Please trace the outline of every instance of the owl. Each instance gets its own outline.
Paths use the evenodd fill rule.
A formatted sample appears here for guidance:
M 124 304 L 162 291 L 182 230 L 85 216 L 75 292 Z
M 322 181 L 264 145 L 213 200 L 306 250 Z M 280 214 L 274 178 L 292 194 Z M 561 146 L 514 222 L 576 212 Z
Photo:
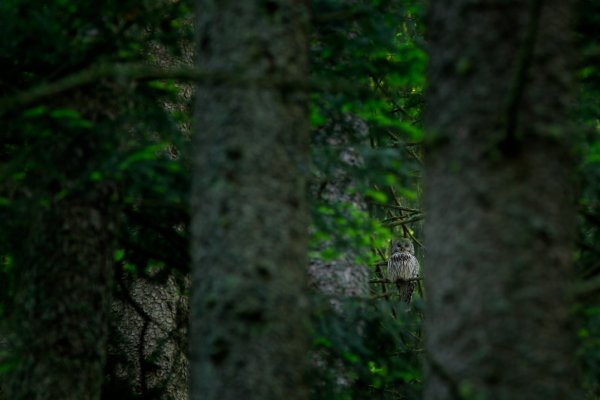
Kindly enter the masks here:
M 410 279 L 418 278 L 420 270 L 420 266 L 418 261 L 414 255 L 414 247 L 412 242 L 408 239 L 402 239 L 398 241 L 392 241 L 390 255 L 387 265 L 387 272 L 389 280 L 395 283 L 400 293 L 400 299 L 406 303 L 410 303 L 412 294 L 416 285 L 416 281 L 406 281 Z

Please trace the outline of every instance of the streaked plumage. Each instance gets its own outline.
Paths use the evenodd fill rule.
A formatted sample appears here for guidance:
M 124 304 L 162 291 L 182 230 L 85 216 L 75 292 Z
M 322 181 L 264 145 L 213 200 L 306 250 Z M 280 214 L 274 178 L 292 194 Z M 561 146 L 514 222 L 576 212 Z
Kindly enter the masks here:
M 416 286 L 416 281 L 406 281 L 419 277 L 420 267 L 419 263 L 414 254 L 414 247 L 411 241 L 407 239 L 402 239 L 398 241 L 392 241 L 391 246 L 390 256 L 388 260 L 387 269 L 388 279 L 395 283 L 400 293 L 401 300 L 410 304 L 412 294 Z

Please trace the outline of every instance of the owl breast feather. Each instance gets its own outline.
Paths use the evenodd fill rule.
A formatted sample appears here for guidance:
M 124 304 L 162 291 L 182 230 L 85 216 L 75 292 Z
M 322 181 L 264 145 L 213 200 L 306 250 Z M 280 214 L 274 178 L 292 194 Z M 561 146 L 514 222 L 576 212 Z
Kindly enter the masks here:
M 388 265 L 388 271 L 389 279 L 393 281 L 400 280 L 405 280 L 418 277 L 418 262 L 414 256 L 406 252 L 398 252 L 391 255 Z

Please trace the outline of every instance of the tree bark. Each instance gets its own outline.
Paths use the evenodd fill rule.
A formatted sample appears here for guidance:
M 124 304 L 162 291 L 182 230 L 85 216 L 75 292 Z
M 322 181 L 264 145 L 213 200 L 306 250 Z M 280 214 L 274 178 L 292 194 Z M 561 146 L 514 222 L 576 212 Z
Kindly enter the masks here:
M 31 235 L 24 239 L 22 253 L 17 259 L 17 289 L 8 337 L 14 367 L 7 376 L 6 398 L 16 400 L 75 399 L 94 400 L 99 398 L 106 352 L 106 339 L 113 259 L 112 215 L 106 202 L 107 196 L 103 194 L 90 200 L 69 200 L 53 204 L 47 209 L 39 211 L 39 218 L 32 218 Z
M 307 72 L 306 5 L 304 1 L 228 1 L 198 0 L 198 59 L 202 67 L 222 73 L 244 76 L 258 83 L 241 87 L 211 86 L 200 87 L 197 93 L 194 168 L 192 234 L 191 378 L 191 398 L 196 400 L 261 399 L 305 399 L 307 392 L 302 376 L 307 352 L 305 284 L 307 232 L 308 221 L 305 188 L 308 148 L 307 95 L 292 87 L 268 87 L 264 83 L 270 79 L 304 80 Z
M 568 63 L 570 58 L 569 3 L 558 0 L 540 1 L 481 1 L 459 0 L 450 3 L 433 2 L 429 13 L 430 64 L 426 114 L 427 147 L 425 184 L 427 219 L 425 234 L 428 248 L 425 268 L 427 297 L 426 346 L 429 359 L 425 393 L 425 399 L 554 399 L 577 398 L 577 378 L 573 334 L 570 324 L 568 285 L 571 279 L 574 221 L 573 169 L 568 148 L 569 123 L 567 115 L 571 78 Z
M 186 400 L 188 396 L 189 376 L 189 365 L 187 357 L 189 300 L 187 295 L 189 279 L 185 278 L 179 283 L 172 274 L 165 283 L 155 283 L 143 278 L 133 277 L 124 274 L 118 278 L 118 289 L 111 306 L 111 315 L 109 327 L 108 359 L 106 367 L 106 381 L 102 398 L 108 400 L 118 398 L 122 400 L 137 399 Z
M 358 167 L 363 166 L 363 161 L 358 151 L 349 143 L 348 136 L 357 136 L 366 140 L 368 136 L 368 126 L 359 118 L 347 115 L 343 124 L 333 124 L 321 133 L 326 137 L 318 144 L 341 149 L 339 163 L 345 167 L 336 167 L 326 181 L 316 180 L 309 187 L 311 201 L 331 203 L 344 203 L 351 204 L 355 209 L 366 212 L 367 206 L 364 197 L 357 193 L 349 194 L 347 188 L 355 186 L 356 182 L 346 168 L 351 166 Z M 353 298 L 367 298 L 369 293 L 369 272 L 367 266 L 356 263 L 356 259 L 360 252 L 350 250 L 339 259 L 328 261 L 318 258 L 309 258 L 308 273 L 309 286 L 329 299 L 331 304 L 337 311 L 342 312 L 341 303 L 344 299 Z M 320 248 L 327 248 L 336 244 L 330 241 L 320 244 Z
M 118 276 L 111 309 L 106 377 L 102 398 L 108 400 L 118 398 L 122 400 L 133 399 L 187 400 L 189 396 L 188 327 L 190 274 L 181 276 L 174 266 L 168 264 L 169 271 L 167 281 L 152 279 L 123 271 Z M 146 48 L 150 65 L 164 68 L 193 67 L 194 42 L 186 37 L 180 37 L 175 48 L 181 50 L 181 54 L 171 52 L 172 48 L 158 41 L 146 42 Z M 176 112 L 190 114 L 194 88 L 192 83 L 177 83 L 178 95 L 168 100 L 161 100 L 162 108 L 171 115 Z M 187 139 L 191 137 L 191 129 L 188 123 L 180 122 L 178 126 L 181 135 Z M 168 156 L 174 159 L 182 159 L 182 149 L 172 145 Z M 191 12 L 185 22 L 191 29 L 194 16 Z M 180 238 L 182 246 L 187 249 L 187 240 Z M 146 29 L 158 30 L 162 28 L 154 25 Z M 188 230 L 187 223 L 178 228 Z M 187 158 L 181 164 L 188 164 Z M 172 0 L 164 0 L 168 4 Z

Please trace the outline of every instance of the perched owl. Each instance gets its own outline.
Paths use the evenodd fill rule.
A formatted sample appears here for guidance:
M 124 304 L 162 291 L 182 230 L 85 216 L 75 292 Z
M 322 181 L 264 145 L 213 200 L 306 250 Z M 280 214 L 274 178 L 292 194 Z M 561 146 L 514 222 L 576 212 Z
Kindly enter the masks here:
M 419 263 L 414 254 L 414 247 L 412 242 L 408 239 L 402 239 L 398 241 L 392 241 L 391 246 L 390 256 L 388 260 L 387 269 L 388 278 L 395 283 L 400 293 L 401 300 L 410 304 L 412 294 L 416 285 L 416 281 L 406 281 L 412 279 L 419 277 L 420 267 Z

